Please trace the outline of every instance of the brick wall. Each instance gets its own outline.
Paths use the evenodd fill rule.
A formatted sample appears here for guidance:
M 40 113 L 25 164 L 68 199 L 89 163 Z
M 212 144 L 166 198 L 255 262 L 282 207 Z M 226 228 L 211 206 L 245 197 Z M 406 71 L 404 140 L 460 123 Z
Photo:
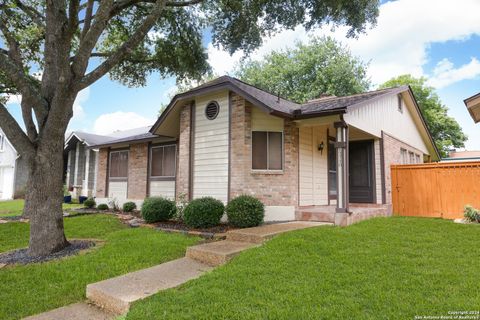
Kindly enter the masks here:
M 108 148 L 102 148 L 99 150 L 98 163 L 97 180 L 96 197 L 103 198 L 108 196 L 106 193 L 107 189 L 106 182 L 107 184 L 107 179 L 106 181 L 107 176 L 108 156 Z
M 131 144 L 130 147 L 128 169 L 128 193 L 127 198 L 129 199 L 142 200 L 146 197 L 147 193 L 148 155 L 148 143 L 140 143 L 136 144 Z
M 189 162 L 190 164 L 190 134 L 191 130 L 190 126 L 191 112 L 190 106 L 183 106 L 180 116 L 180 129 L 178 147 L 178 161 L 176 177 L 176 199 L 178 200 L 179 195 L 185 194 L 188 200 L 189 197 L 189 191 L 190 169 Z
M 401 153 L 402 148 L 407 150 L 407 159 L 408 157 L 408 152 L 413 152 L 421 156 L 421 160 L 423 163 L 423 152 L 385 133 L 383 135 L 384 161 L 385 165 L 385 181 L 386 201 L 387 205 L 392 203 L 392 194 L 391 173 L 390 166 L 393 164 L 402 164 Z
M 231 156 L 230 199 L 241 194 L 250 194 L 255 196 L 261 200 L 265 205 L 272 206 L 297 206 L 298 202 L 298 129 L 291 120 L 284 120 L 284 169 L 282 174 L 273 174 L 266 172 L 252 172 L 251 167 L 251 113 L 252 105 L 244 99 L 236 94 L 232 94 Z

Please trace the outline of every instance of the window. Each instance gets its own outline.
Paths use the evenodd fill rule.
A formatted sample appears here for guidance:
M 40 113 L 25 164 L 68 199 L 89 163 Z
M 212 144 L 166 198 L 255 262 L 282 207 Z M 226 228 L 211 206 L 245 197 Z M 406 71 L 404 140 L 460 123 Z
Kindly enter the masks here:
M 415 154 L 413 152 L 409 152 L 409 164 L 414 164 L 415 162 Z
M 218 116 L 219 112 L 219 106 L 217 102 L 215 101 L 209 102 L 205 109 L 205 115 L 208 120 L 213 120 Z
M 109 176 L 111 180 L 126 180 L 128 176 L 128 157 L 129 153 L 126 149 L 125 151 L 114 151 L 110 153 Z
M 150 161 L 150 176 L 154 178 L 174 178 L 176 170 L 176 145 L 166 145 L 164 146 L 155 146 L 151 148 Z
M 421 158 L 419 154 L 417 154 L 415 155 L 416 159 L 416 163 L 421 163 Z
M 400 158 L 401 164 L 408 164 L 407 154 L 407 150 L 402 148 L 400 150 L 400 154 L 401 160 Z
M 252 170 L 282 170 L 283 166 L 283 132 L 252 131 Z
M 397 97 L 398 109 L 399 112 L 403 113 L 402 97 L 400 93 Z
M 0 134 L 0 151 L 3 151 L 4 149 L 5 140 L 5 136 L 2 134 Z

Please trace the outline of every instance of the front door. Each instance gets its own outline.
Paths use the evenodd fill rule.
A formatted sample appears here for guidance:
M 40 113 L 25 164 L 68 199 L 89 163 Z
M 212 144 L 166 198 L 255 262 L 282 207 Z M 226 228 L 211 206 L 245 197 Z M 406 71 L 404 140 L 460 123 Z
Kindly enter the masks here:
M 373 203 L 374 199 L 374 174 L 373 151 L 373 141 L 351 141 L 349 144 L 349 198 L 351 203 Z

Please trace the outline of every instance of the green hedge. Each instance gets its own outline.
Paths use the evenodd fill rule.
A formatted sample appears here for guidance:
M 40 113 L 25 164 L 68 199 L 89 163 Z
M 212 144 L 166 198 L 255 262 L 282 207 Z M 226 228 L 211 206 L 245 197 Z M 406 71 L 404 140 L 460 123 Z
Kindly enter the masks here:
M 142 206 L 141 211 L 143 217 L 146 222 L 151 223 L 161 221 L 166 221 L 170 219 L 175 215 L 176 209 L 175 202 L 171 200 L 165 198 L 159 197 L 151 197 L 145 199 Z
M 206 228 L 218 225 L 224 213 L 224 205 L 222 202 L 211 197 L 206 197 L 193 200 L 188 204 L 184 211 L 184 221 L 186 225 L 195 228 Z
M 246 195 L 241 195 L 231 200 L 226 207 L 226 213 L 228 218 L 228 222 L 233 226 L 243 228 L 248 227 L 252 227 L 257 226 L 263 223 L 265 214 L 265 210 L 264 205 L 261 201 L 256 198 L 252 196 Z
M 137 208 L 136 204 L 133 202 L 127 202 L 123 204 L 122 211 L 125 212 L 131 212 Z

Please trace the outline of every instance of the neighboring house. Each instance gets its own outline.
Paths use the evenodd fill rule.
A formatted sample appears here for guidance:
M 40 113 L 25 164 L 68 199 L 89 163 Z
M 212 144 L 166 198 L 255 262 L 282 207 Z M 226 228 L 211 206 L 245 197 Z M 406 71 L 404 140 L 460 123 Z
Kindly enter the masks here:
M 25 163 L 20 155 L 18 154 L 16 150 L 6 137 L 2 129 L 0 127 L 0 200 L 8 200 L 24 196 L 27 177 L 27 172 Z
M 461 162 L 480 161 L 480 151 L 451 151 L 449 152 L 449 156 L 448 158 L 444 158 L 443 157 L 442 162 L 450 161 L 459 162 Z
M 66 185 L 74 197 L 84 196 L 89 197 L 95 196 L 97 171 L 98 150 L 89 147 L 110 141 L 141 133 L 147 132 L 151 127 L 142 127 L 129 130 L 119 131 L 106 135 L 99 135 L 76 131 L 70 133 L 65 142 L 64 152 L 65 182 Z
M 464 102 L 472 118 L 475 122 L 476 123 L 480 122 L 480 93 L 477 94 L 464 100 Z
M 387 207 L 391 204 L 390 164 L 419 163 L 439 160 L 439 155 L 410 88 L 406 86 L 381 90 L 344 97 L 325 97 L 300 104 L 286 100 L 231 77 L 224 76 L 181 94 L 175 96 L 149 132 L 138 136 L 115 140 L 94 146 L 99 149 L 97 185 L 97 203 L 115 198 L 120 202 L 128 200 L 140 202 L 147 196 L 162 196 L 174 199 L 184 194 L 188 199 L 210 196 L 226 202 L 239 194 L 250 194 L 259 198 L 266 206 L 266 220 L 294 220 L 296 209 L 312 206 L 336 206 L 336 213 L 349 212 L 349 203 L 362 203 Z

